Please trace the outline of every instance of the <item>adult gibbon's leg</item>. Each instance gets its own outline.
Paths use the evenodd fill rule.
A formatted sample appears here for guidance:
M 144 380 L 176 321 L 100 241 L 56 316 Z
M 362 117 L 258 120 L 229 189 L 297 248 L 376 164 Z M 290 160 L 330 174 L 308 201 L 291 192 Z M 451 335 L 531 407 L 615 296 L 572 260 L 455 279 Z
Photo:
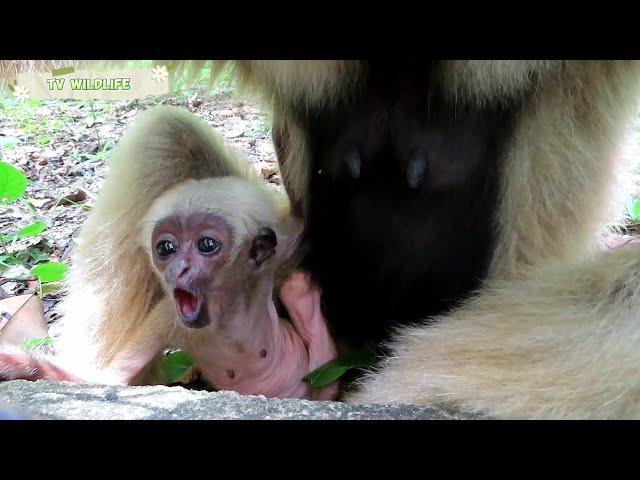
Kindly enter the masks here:
M 403 329 L 392 343 L 391 353 L 379 370 L 363 380 L 360 391 L 349 396 L 351 402 L 451 403 L 467 411 L 502 417 L 529 418 L 625 418 L 636 416 L 640 407 L 640 322 L 640 246 L 632 245 L 607 253 L 593 253 L 599 224 L 604 220 L 612 190 L 615 153 L 625 124 L 637 103 L 640 66 L 637 62 L 578 62 L 565 64 L 555 76 L 542 77 L 531 100 L 521 112 L 505 158 L 498 215 L 499 235 L 488 279 L 475 296 L 453 312 L 435 318 L 431 325 Z
M 640 245 L 631 245 L 603 255 L 596 261 L 574 265 L 562 264 L 531 270 L 519 281 L 491 281 L 479 295 L 451 314 L 439 317 L 432 326 L 407 328 L 391 343 L 393 354 L 382 362 L 379 372 L 364 380 L 359 391 L 346 400 L 353 403 L 405 403 L 454 405 L 463 411 L 507 418 L 632 418 L 640 414 L 640 327 L 638 320 L 640 309 Z

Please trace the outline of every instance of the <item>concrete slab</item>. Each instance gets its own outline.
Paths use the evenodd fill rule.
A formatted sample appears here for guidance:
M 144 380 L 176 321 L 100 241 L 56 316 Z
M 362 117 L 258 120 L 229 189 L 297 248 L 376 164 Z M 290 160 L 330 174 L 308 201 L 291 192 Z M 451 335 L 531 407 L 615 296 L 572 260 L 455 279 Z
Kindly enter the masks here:
M 172 420 L 181 419 L 199 420 L 222 419 L 244 419 L 363 420 L 415 419 L 428 420 L 454 419 L 461 418 L 438 409 L 409 405 L 349 405 L 337 402 L 318 402 L 284 399 L 270 399 L 260 396 L 243 396 L 233 392 L 209 392 L 189 390 L 181 387 L 152 386 L 126 387 L 75 384 L 64 382 L 31 382 L 18 380 L 0 383 L 0 418 L 85 419 L 125 420 L 160 419 Z

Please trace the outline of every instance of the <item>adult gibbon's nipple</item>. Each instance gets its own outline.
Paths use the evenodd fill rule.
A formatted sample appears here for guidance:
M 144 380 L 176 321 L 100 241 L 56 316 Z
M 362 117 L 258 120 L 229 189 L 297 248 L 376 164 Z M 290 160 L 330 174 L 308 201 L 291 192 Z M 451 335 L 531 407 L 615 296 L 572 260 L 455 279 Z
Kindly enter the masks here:
M 427 154 L 422 148 L 418 148 L 413 154 L 407 170 L 407 182 L 411 188 L 417 188 L 423 181 L 427 168 Z

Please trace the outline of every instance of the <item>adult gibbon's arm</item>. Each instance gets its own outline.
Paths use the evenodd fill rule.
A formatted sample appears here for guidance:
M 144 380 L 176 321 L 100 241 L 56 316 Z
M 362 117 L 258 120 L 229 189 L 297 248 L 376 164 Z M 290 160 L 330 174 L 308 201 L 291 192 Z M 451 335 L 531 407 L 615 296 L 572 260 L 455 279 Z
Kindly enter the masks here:
M 640 308 L 640 245 L 632 244 L 601 255 L 595 261 L 572 265 L 562 264 L 531 270 L 519 281 L 495 281 L 462 307 L 450 314 L 438 317 L 432 326 L 405 329 L 393 343 L 393 355 L 383 362 L 380 372 L 364 381 L 360 392 L 354 394 L 347 400 L 352 402 L 440 404 L 452 404 L 464 411 L 508 418 L 635 418 L 640 412 L 640 331 L 638 323 Z

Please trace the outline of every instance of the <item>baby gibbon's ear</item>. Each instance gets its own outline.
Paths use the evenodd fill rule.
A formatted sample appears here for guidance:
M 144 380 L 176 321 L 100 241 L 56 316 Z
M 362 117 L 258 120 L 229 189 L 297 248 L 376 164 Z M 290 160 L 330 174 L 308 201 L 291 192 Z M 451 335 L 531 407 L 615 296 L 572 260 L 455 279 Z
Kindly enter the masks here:
M 259 269 L 262 264 L 276 253 L 275 247 L 277 246 L 277 238 L 275 233 L 270 227 L 262 227 L 252 241 L 250 252 L 250 259 L 255 260 L 256 266 Z

